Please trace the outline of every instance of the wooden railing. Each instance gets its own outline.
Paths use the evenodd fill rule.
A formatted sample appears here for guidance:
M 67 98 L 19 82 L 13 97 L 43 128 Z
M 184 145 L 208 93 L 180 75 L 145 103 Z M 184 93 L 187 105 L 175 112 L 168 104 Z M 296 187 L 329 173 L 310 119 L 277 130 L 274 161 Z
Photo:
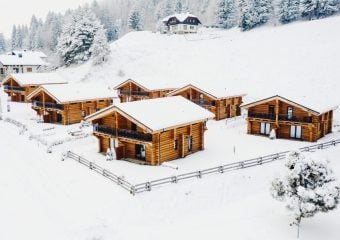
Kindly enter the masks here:
M 122 178 L 120 178 L 116 175 L 92 162 L 91 162 L 80 156 L 70 151 L 67 152 L 67 157 L 73 159 L 82 164 L 86 166 L 100 174 L 116 183 L 120 186 L 134 195 L 134 194 L 152 190 L 155 187 L 164 185 L 169 184 L 177 183 L 184 180 L 191 179 L 200 179 L 204 176 L 212 174 L 221 174 L 232 171 L 252 167 L 258 166 L 269 163 L 274 161 L 281 160 L 285 159 L 288 152 L 290 151 L 285 151 L 256 158 L 251 159 L 247 160 L 218 166 L 210 168 L 186 173 L 163 178 L 142 183 L 134 185 Z M 338 140 L 334 140 L 322 143 L 308 146 L 298 149 L 303 152 L 315 151 L 315 150 L 328 148 L 329 147 L 335 146 L 340 143 L 340 139 L 336 139 Z
M 21 91 L 19 92 L 25 91 L 25 88 L 17 86 L 4 85 L 4 90 L 11 91 Z
M 299 122 L 304 123 L 312 123 L 312 117 L 298 117 L 293 115 L 283 114 L 279 114 L 278 116 L 278 120 L 281 121 Z M 248 117 L 257 118 L 261 119 L 274 120 L 276 119 L 276 115 L 274 114 L 269 113 L 253 112 L 248 112 Z
M 123 90 L 119 90 L 119 94 L 121 95 L 136 96 L 149 96 L 149 93 L 148 92 L 140 91 L 135 91 Z
M 138 140 L 142 141 L 151 142 L 152 140 L 152 135 L 150 134 L 141 133 L 136 131 L 124 129 L 120 129 L 112 128 L 107 126 L 99 125 L 94 125 L 93 127 L 93 131 L 96 132 L 105 134 L 113 136 L 119 135 L 116 137 L 121 137 Z
M 60 104 L 53 103 L 47 102 L 43 103 L 45 102 L 36 101 L 33 101 L 32 104 L 33 107 L 41 107 L 51 109 L 64 110 L 64 106 Z

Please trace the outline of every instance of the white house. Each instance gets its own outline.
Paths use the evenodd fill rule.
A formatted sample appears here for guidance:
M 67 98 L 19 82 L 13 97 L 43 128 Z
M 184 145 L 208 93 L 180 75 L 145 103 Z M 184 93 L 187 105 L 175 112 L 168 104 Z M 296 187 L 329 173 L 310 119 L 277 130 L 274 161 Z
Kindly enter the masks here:
M 47 66 L 49 64 L 44 61 L 47 57 L 44 53 L 40 52 L 30 51 L 14 51 L 7 54 L 0 55 L 0 80 L 2 80 L 7 74 L 14 73 L 19 73 L 36 72 L 43 67 Z
M 201 24 L 200 20 L 196 16 L 189 13 L 182 13 L 178 14 L 170 15 L 162 20 L 163 23 L 165 28 L 164 32 L 167 33 L 181 34 L 190 33 L 197 33 L 199 23 L 200 24 Z

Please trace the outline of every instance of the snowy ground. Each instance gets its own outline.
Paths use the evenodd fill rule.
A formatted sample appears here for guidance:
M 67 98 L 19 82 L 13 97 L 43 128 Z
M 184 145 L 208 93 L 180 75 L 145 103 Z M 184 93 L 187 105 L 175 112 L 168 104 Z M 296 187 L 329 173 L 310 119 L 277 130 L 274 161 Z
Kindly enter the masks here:
M 122 161 L 105 162 L 103 155 L 97 153 L 96 138 L 88 137 L 63 143 L 52 148 L 52 153 L 47 153 L 45 146 L 35 140 L 29 140 L 29 134 L 38 134 L 49 143 L 72 138 L 67 130 L 79 129 L 79 124 L 66 126 L 37 123 L 35 114 L 28 104 L 10 103 L 11 112 L 6 112 L 7 98 L 0 87 L 0 97 L 5 117 L 10 117 L 26 125 L 28 130 L 21 136 L 17 127 L 4 121 L 0 121 L 1 166 L 0 171 L 0 239 L 12 240 L 31 239 L 103 240 L 120 239 L 255 239 L 296 239 L 296 228 L 288 226 L 292 217 L 282 204 L 273 199 L 269 193 L 270 180 L 283 171 L 283 161 L 224 174 L 205 177 L 163 187 L 133 197 L 108 180 L 71 160 L 61 161 L 61 153 L 70 149 L 126 178 L 134 183 L 236 161 L 243 160 L 279 151 L 294 149 L 311 143 L 285 140 L 272 141 L 267 138 L 247 135 L 244 120 L 209 122 L 205 140 L 206 150 L 172 162 L 179 167 L 179 171 L 163 167 L 141 166 Z M 113 86 L 128 77 L 165 78 L 179 82 L 181 78 L 202 79 L 208 81 L 223 78 L 234 88 L 247 91 L 250 98 L 278 89 L 308 92 L 311 97 L 325 101 L 320 95 L 328 94 L 327 100 L 334 104 L 340 104 L 339 59 L 340 16 L 319 21 L 292 24 L 282 27 L 266 27 L 246 33 L 241 33 L 237 30 L 202 33 L 196 36 L 167 36 L 145 32 L 129 34 L 112 45 L 113 52 L 111 61 L 103 66 L 92 68 L 90 64 L 61 71 L 71 79 L 79 80 L 85 77 L 90 82 L 95 75 L 97 80 Z M 339 238 L 340 209 L 302 221 L 301 239 L 316 240 L 320 239 L 335 240 Z M 314 157 L 325 157 L 329 159 L 337 177 L 340 178 L 340 146 L 313 153 Z M 339 126 L 340 114 L 336 111 L 334 132 L 318 142 L 340 138 Z M 92 128 L 84 128 L 84 133 L 90 132 Z

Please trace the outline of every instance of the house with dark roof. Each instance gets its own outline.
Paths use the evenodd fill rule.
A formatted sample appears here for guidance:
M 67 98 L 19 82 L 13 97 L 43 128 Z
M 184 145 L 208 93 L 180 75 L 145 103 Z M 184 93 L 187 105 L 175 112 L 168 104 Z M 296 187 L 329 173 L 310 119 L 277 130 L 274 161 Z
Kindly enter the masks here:
M 193 33 L 197 33 L 199 23 L 200 24 L 201 24 L 200 20 L 195 15 L 188 13 L 181 13 L 177 14 L 171 15 L 163 19 L 162 21 L 165 27 L 165 31 L 163 31 L 167 33 L 180 34 Z

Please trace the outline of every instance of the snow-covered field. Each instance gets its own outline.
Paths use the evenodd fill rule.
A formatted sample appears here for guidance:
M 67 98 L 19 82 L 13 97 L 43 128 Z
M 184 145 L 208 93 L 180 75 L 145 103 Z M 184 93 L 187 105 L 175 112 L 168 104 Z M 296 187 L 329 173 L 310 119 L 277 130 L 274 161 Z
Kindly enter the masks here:
M 0 87 L 0 96 L 4 118 L 9 117 L 26 125 L 28 130 L 20 136 L 18 127 L 0 120 L 0 194 L 0 239 L 71 239 L 69 240 L 143 239 L 296 239 L 296 228 L 289 226 L 292 217 L 282 204 L 273 199 L 269 193 L 270 180 L 284 171 L 283 162 L 276 162 L 266 165 L 166 186 L 133 197 L 110 181 L 69 159 L 61 162 L 61 154 L 67 150 L 71 150 L 135 183 L 237 161 L 304 146 L 311 143 L 283 140 L 272 140 L 262 137 L 246 135 L 245 119 L 209 122 L 205 140 L 205 150 L 172 162 L 179 170 L 163 167 L 142 166 L 122 161 L 106 162 L 104 156 L 97 153 L 97 143 L 93 136 L 76 139 L 68 134 L 69 130 L 79 129 L 79 124 L 66 126 L 38 123 L 34 112 L 28 104 L 9 103 L 12 112 L 6 113 L 7 98 Z M 167 81 L 178 83 L 190 81 L 227 83 L 231 90 L 248 92 L 248 100 L 264 94 L 287 91 L 304 94 L 316 99 L 340 105 L 340 61 L 340 18 L 336 17 L 319 21 L 299 23 L 277 28 L 266 27 L 247 33 L 241 33 L 237 30 L 223 31 L 206 31 L 194 36 L 171 36 L 155 34 L 149 32 L 131 33 L 113 44 L 111 60 L 103 66 L 93 68 L 90 63 L 59 71 L 69 79 L 101 82 L 112 86 L 129 77 Z M 338 226 L 340 219 L 340 209 L 330 213 L 318 215 L 312 219 L 303 220 L 300 239 L 338 239 L 340 234 Z M 314 157 L 325 157 L 329 159 L 337 177 L 340 178 L 340 146 L 313 153 Z M 52 153 L 47 153 L 47 147 L 28 136 L 33 134 L 38 135 L 49 144 L 58 140 L 65 140 L 62 144 L 52 147 Z M 318 142 L 340 138 L 340 127 L 335 125 L 333 132 Z M 340 113 L 335 114 L 335 124 L 339 125 Z M 91 131 L 89 127 L 81 129 L 85 134 Z

